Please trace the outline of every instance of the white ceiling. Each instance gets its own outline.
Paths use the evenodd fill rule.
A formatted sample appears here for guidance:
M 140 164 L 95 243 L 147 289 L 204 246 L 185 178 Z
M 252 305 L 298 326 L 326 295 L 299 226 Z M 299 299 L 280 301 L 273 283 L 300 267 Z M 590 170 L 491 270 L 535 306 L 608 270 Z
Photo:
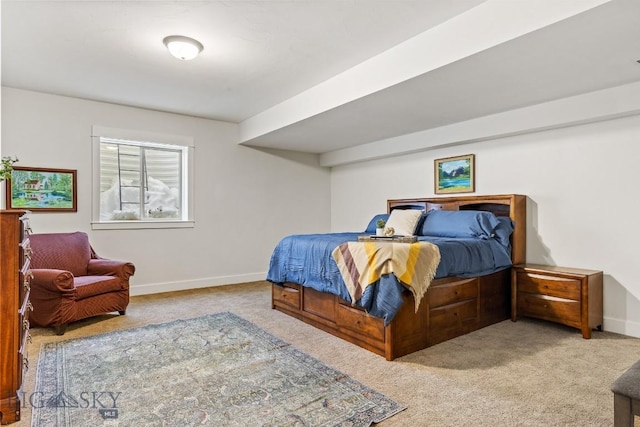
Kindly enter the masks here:
M 640 0 L 375 0 L 85 1 L 2 0 L 2 86 L 11 87 L 240 123 L 242 142 L 250 145 L 317 153 L 324 153 L 565 97 L 640 81 Z M 194 61 L 178 61 L 169 55 L 161 40 L 172 33 L 197 38 L 206 48 Z

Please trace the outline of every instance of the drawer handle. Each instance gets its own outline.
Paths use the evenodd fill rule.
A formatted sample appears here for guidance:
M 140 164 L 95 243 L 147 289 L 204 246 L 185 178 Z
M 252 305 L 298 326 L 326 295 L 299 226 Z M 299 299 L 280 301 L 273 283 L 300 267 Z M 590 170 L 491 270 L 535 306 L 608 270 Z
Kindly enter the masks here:
M 26 292 L 30 292 L 30 284 L 26 279 L 24 282 L 24 287 Z
M 29 311 L 33 311 L 33 309 L 34 309 L 32 304 L 31 301 L 28 301 L 27 303 L 27 307 Z
M 30 333 L 27 333 L 27 341 L 30 343 L 34 342 L 32 340 L 32 335 L 31 337 Z
M 30 327 L 29 321 L 25 319 L 24 321 L 23 319 L 23 329 L 25 330 L 29 330 L 29 325 Z

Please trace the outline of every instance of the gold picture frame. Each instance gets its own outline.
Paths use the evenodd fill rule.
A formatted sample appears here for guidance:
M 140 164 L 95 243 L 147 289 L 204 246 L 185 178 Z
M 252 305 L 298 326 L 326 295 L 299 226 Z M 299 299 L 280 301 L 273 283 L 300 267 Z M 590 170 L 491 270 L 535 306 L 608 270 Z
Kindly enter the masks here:
M 475 154 L 468 154 L 466 155 L 437 159 L 434 162 L 434 180 L 435 194 L 468 193 L 475 192 Z

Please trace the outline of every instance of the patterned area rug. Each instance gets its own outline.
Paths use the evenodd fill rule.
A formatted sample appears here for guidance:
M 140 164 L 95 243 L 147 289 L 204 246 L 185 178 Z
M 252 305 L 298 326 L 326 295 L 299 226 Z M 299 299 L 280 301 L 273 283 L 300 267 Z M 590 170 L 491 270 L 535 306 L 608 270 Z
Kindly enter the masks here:
M 29 397 L 32 408 L 32 427 L 51 426 L 244 426 L 369 426 L 402 411 L 404 407 L 291 346 L 248 321 L 230 313 L 221 313 L 202 317 L 114 332 L 96 336 L 42 345 L 38 361 L 35 392 Z

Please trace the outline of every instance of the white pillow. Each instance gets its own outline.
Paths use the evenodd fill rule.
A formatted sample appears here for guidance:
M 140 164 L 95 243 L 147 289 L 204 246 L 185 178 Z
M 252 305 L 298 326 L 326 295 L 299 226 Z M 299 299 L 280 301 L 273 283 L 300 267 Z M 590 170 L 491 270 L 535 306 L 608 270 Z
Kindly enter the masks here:
M 391 213 L 386 223 L 385 227 L 393 227 L 395 235 L 409 236 L 413 236 L 417 225 L 423 213 L 421 210 L 409 209 L 404 210 L 402 209 L 394 209 Z

